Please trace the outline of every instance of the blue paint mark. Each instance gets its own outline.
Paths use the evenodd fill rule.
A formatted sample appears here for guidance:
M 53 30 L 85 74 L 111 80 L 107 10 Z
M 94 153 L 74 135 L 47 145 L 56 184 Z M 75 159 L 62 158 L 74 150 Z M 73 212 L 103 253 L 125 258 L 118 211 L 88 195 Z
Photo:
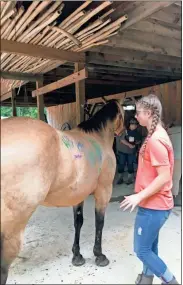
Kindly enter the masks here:
M 85 151 L 84 150 L 84 145 L 82 143 L 78 142 L 77 145 L 78 150 L 81 152 Z

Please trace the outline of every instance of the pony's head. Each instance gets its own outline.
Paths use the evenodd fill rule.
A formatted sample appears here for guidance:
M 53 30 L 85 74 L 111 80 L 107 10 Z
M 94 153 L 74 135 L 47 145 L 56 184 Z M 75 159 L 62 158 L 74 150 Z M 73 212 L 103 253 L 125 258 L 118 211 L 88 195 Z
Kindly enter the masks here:
M 115 100 L 114 103 L 116 103 L 118 110 L 117 115 L 114 121 L 114 131 L 117 136 L 121 134 L 123 131 L 125 127 L 124 124 L 124 111 L 119 101 Z
M 93 117 L 88 120 L 83 122 L 78 125 L 78 128 L 86 132 L 100 132 L 112 126 L 113 129 L 115 134 L 118 135 L 123 131 L 124 127 L 124 112 L 122 107 L 119 101 L 115 100 L 112 100 L 105 102 L 105 104 L 99 111 L 95 113 Z

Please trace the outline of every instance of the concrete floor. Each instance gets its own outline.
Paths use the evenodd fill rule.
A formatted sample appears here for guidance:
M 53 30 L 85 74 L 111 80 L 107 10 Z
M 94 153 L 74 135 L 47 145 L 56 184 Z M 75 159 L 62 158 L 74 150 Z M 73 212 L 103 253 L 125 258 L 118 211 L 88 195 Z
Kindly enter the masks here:
M 94 224 L 94 201 L 93 196 L 89 196 L 85 203 L 84 212 L 84 223 L 81 233 L 81 252 L 86 259 L 86 264 L 81 267 L 73 267 L 71 263 L 72 255 L 72 246 L 74 235 L 72 208 L 51 208 L 39 207 L 30 220 L 26 228 L 23 248 L 18 257 L 12 266 L 9 275 L 8 284 L 101 284 L 134 284 L 137 275 L 141 270 L 141 264 L 135 256 L 133 252 L 133 225 L 135 213 L 123 212 L 119 207 L 120 196 L 133 193 L 133 186 L 128 186 L 115 186 L 112 199 L 107 210 L 103 235 L 103 251 L 109 259 L 110 263 L 107 267 L 101 268 L 97 267 L 94 262 L 93 250 L 94 236 L 95 231 Z M 171 270 L 175 275 L 180 283 L 181 281 L 181 207 L 175 207 L 169 219 L 163 228 L 160 235 L 160 256 L 164 259 Z M 162 282 L 155 277 L 154 284 L 160 284 Z

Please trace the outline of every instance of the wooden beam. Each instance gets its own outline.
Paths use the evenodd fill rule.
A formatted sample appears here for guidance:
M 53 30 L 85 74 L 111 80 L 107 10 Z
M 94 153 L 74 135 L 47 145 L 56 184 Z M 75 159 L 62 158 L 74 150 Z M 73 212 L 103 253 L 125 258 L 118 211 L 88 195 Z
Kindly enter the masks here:
M 158 19 L 154 19 L 151 17 L 152 18 L 148 18 L 148 21 L 152 23 L 155 23 L 167 28 L 174 29 L 180 32 L 182 32 L 182 28 L 181 26 L 176 24 L 177 23 L 171 23 L 165 22 L 159 19 L 157 20 Z
M 132 34 L 130 39 L 130 36 L 126 34 L 127 35 L 120 36 L 118 35 L 112 38 L 106 45 L 108 46 L 122 48 L 129 48 L 133 50 L 137 50 L 145 52 L 151 52 L 157 54 L 168 55 L 177 57 L 181 57 L 182 55 L 181 49 L 169 48 L 167 40 L 167 45 L 166 47 L 158 46 L 154 40 L 154 44 L 147 42 L 147 40 L 144 36 L 143 40 L 145 39 L 146 42 L 141 42 L 139 38 L 133 39 Z
M 0 73 L 1 78 L 6 79 L 23 80 L 27 80 L 33 82 L 37 81 L 38 80 L 42 80 L 43 78 L 43 76 L 39 74 L 24 73 L 14 72 L 5 71 L 1 71 L 1 75 Z
M 180 50 L 181 48 L 181 40 L 175 39 L 171 40 L 171 38 L 169 37 L 157 35 L 158 34 L 146 32 L 145 30 L 143 31 L 137 30 L 139 31 L 132 29 L 128 29 L 127 31 L 121 32 L 120 31 L 119 38 L 120 36 L 123 40 L 124 41 L 126 39 L 134 40 L 136 42 L 143 44 L 149 43 L 150 45 L 162 48 L 166 48 L 167 47 L 167 51 L 172 50 L 170 49 Z
M 13 117 L 17 116 L 16 107 L 16 93 L 15 89 L 13 89 L 11 90 L 12 94 L 11 98 L 12 108 L 12 115 Z
M 12 92 L 10 92 L 12 91 L 8 92 L 0 96 L 0 98 L 1 102 L 6 100 L 12 97 Z
M 36 45 L 35 45 L 13 41 L 2 39 L 1 40 L 1 53 L 4 52 L 14 54 L 29 56 L 34 57 L 49 59 L 62 61 L 77 62 L 85 62 L 85 54 L 83 53 L 79 53 L 57 49 L 53 48 Z
M 75 83 L 76 101 L 76 121 L 77 125 L 83 121 L 84 119 L 84 113 L 85 95 L 85 80 L 82 80 Z M 84 70 L 84 64 L 76 63 L 75 64 L 75 72 L 80 72 L 83 68 Z
M 37 101 L 38 115 L 38 119 L 44 121 L 45 121 L 44 110 L 44 96 L 42 95 L 38 96 L 37 97 Z M 42 87 L 43 85 L 43 81 L 36 81 L 36 88 L 38 89 Z
M 120 89 L 124 88 L 128 88 L 128 90 L 131 90 L 133 88 L 135 89 L 150 85 L 151 85 L 155 82 L 153 78 L 147 79 L 146 80 L 143 78 L 138 78 L 138 80 L 134 81 L 118 81 L 104 80 L 92 79 L 86 80 L 86 85 L 88 86 L 89 84 L 91 89 L 91 85 L 95 86 L 95 87 L 100 85 L 105 87 L 107 86 L 115 88 L 120 88 Z
M 159 20 L 166 23 L 171 24 L 175 24 L 179 27 L 181 27 L 181 10 L 178 6 L 177 8 L 179 8 L 178 10 L 174 11 L 173 10 L 173 5 L 171 6 L 166 9 L 159 11 L 158 12 L 153 14 L 150 18 L 152 19 Z
M 47 85 L 42 87 L 38 89 L 33 91 L 32 93 L 32 97 L 40 96 L 55 90 L 61 88 L 65 86 L 67 86 L 84 79 L 88 77 L 88 73 L 86 69 L 84 67 L 84 69 L 78 72 L 74 73 L 73 74 L 66 77 L 62 79 Z
M 86 84 L 95 85 L 109 85 L 120 86 L 124 83 L 123 82 L 111 80 L 105 80 L 102 78 L 100 79 L 90 79 L 86 80 Z
M 169 37 L 175 39 L 181 40 L 181 30 L 179 29 L 172 28 L 161 25 L 158 21 L 152 19 L 151 21 L 147 20 L 141 21 L 137 23 L 130 28 L 139 31 L 146 32 L 157 35 L 162 36 Z
M 100 81 L 104 83 L 103 81 L 107 82 L 110 81 L 114 81 L 114 83 L 119 83 L 118 85 L 122 83 L 123 82 L 128 82 L 133 83 L 131 82 L 136 82 L 140 79 L 137 77 L 133 77 L 133 78 L 130 76 L 121 76 L 121 74 L 118 75 L 105 74 L 105 72 L 101 72 L 101 74 L 96 74 L 96 72 L 90 72 L 89 74 L 90 74 L 89 79 L 86 80 L 86 84 L 88 81 L 91 85 L 93 80 Z
M 148 70 L 162 70 L 172 72 L 172 70 L 176 70 L 181 73 L 181 63 L 180 58 L 178 63 L 173 62 L 165 61 L 161 62 L 157 60 L 156 61 L 149 59 L 147 54 L 140 52 L 145 55 L 140 57 L 134 56 L 135 52 L 130 56 L 130 52 L 125 55 L 125 53 L 121 53 L 121 55 L 115 54 L 100 53 L 96 53 L 90 52 L 87 57 L 87 63 L 90 63 L 111 66 L 116 66 L 130 68 L 136 68 Z
M 157 62 L 162 63 L 177 64 L 181 65 L 181 63 L 180 58 L 173 56 L 157 54 L 150 52 L 146 52 L 135 50 L 128 48 L 114 48 L 106 46 L 102 46 L 98 47 L 92 48 L 92 51 L 87 52 L 86 62 L 87 60 L 88 62 L 88 58 L 90 58 L 94 59 L 94 57 L 101 57 L 105 54 L 110 54 L 116 56 L 120 56 L 124 61 L 136 63 L 142 63 Z M 101 52 L 101 56 L 100 55 Z
M 155 85 L 148 87 L 135 90 L 119 93 L 106 96 L 105 96 L 107 100 L 116 99 L 116 100 L 120 100 L 125 97 L 125 98 L 129 98 L 139 96 L 145 96 L 149 94 L 150 92 L 154 92 L 156 94 L 158 92 L 158 88 L 157 90 Z M 102 98 L 100 96 L 99 98 L 89 99 L 87 101 L 88 104 L 93 104 L 102 102 Z
M 175 73 L 171 71 L 161 70 L 151 70 L 141 69 L 137 68 L 137 66 L 130 67 L 126 66 L 127 67 L 115 66 L 111 66 L 107 65 L 105 66 L 91 64 L 86 67 L 88 68 L 89 72 L 101 73 L 110 74 L 115 74 L 123 76 L 126 75 L 131 76 L 133 76 L 153 77 L 155 80 L 159 78 L 171 77 L 168 79 L 173 78 L 182 77 L 182 73 L 180 71 Z
M 166 7 L 172 4 L 174 2 L 162 1 L 154 2 L 156 1 L 145 2 L 145 1 L 140 3 L 139 7 L 137 7 L 129 12 L 128 15 L 128 19 L 122 26 L 120 30 L 123 30 L 146 18 L 165 7 Z

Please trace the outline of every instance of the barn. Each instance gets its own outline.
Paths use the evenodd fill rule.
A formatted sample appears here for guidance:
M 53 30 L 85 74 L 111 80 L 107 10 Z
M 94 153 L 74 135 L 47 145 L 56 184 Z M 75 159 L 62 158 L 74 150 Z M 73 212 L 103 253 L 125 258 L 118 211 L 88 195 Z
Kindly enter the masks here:
M 163 120 L 173 141 L 177 159 L 176 163 L 175 180 L 178 181 L 179 195 L 175 198 L 176 206 L 181 204 L 182 187 L 181 176 L 181 154 L 179 140 L 182 124 L 182 1 L 52 1 L 1 1 L 1 107 L 12 107 L 12 115 L 17 116 L 17 107 L 38 107 L 38 119 L 45 121 L 56 129 L 62 130 L 74 127 L 91 116 L 105 104 L 106 100 L 115 99 L 121 99 L 127 119 L 133 111 L 128 111 L 126 107 L 134 106 L 134 102 L 143 96 L 153 93 L 159 97 L 163 107 Z M 69 210 L 63 212 L 64 221 L 59 222 L 58 215 L 58 209 L 48 210 L 42 209 L 31 220 L 26 233 L 26 244 L 30 245 L 25 250 L 13 268 L 10 276 L 11 282 L 34 282 L 34 284 L 53 282 L 46 273 L 47 266 L 55 277 L 55 284 L 62 283 L 86 283 L 85 270 L 87 270 L 89 283 L 95 284 L 95 274 L 97 282 L 106 283 L 116 283 L 128 282 L 128 277 L 131 273 L 124 273 L 122 280 L 110 279 L 103 269 L 99 270 L 93 275 L 89 267 L 76 272 L 66 268 L 67 273 L 62 277 L 56 270 L 52 271 L 52 267 L 56 266 L 58 271 L 59 264 L 66 267 L 69 257 L 70 236 L 65 233 L 55 250 L 57 258 L 53 256 L 52 246 L 58 235 L 56 228 L 60 225 L 67 232 L 72 231 Z M 124 231 L 123 242 L 122 246 L 130 247 L 127 236 L 130 240 L 132 219 L 124 215 L 128 222 L 120 229 L 115 221 L 115 205 L 124 195 L 132 193 L 133 187 L 122 188 L 118 186 L 114 190 L 110 205 L 112 221 L 115 225 L 115 240 L 106 232 L 106 237 L 117 243 L 120 238 L 120 230 Z M 47 226 L 53 220 L 49 218 L 49 213 L 56 222 L 52 227 L 53 235 L 49 236 L 42 224 L 41 217 Z M 39 276 L 38 270 L 26 256 L 35 249 L 35 255 L 32 260 L 37 263 L 44 273 Z M 179 250 L 176 248 L 176 262 L 170 263 L 180 277 L 178 261 L 180 261 Z M 180 220 L 180 208 L 177 208 L 171 222 L 179 226 Z M 178 239 L 176 235 L 171 232 L 171 226 L 165 230 L 164 235 L 170 234 L 172 240 Z M 32 241 L 35 237 L 35 232 L 29 241 L 28 236 L 35 227 L 39 241 Z M 44 243 L 43 235 L 49 240 L 47 253 L 43 251 Z M 118 267 L 111 266 L 113 275 L 118 275 Z M 60 263 L 56 262 L 59 254 L 66 257 Z M 125 254 L 126 262 L 131 265 L 131 256 Z M 91 228 L 88 224 L 85 228 L 85 239 Z M 26 279 L 25 264 L 29 267 L 28 272 L 29 279 Z M 45 266 L 45 261 L 49 259 L 51 255 L 51 263 Z M 92 215 L 88 209 L 87 213 L 88 221 Z M 39 254 L 44 255 L 39 265 Z M 62 252 L 60 248 L 65 239 L 65 244 Z M 107 232 L 112 224 L 107 223 Z M 114 260 L 115 255 L 109 250 Z M 86 247 L 91 245 L 87 240 Z M 128 233 L 128 223 L 130 223 L 130 229 Z M 166 246 L 163 252 L 166 256 Z M 87 248 L 83 249 L 87 255 Z M 92 203 L 89 199 L 88 206 Z M 107 239 L 104 246 L 107 247 Z M 120 260 L 120 254 L 116 260 Z M 133 283 L 133 277 L 129 280 Z

